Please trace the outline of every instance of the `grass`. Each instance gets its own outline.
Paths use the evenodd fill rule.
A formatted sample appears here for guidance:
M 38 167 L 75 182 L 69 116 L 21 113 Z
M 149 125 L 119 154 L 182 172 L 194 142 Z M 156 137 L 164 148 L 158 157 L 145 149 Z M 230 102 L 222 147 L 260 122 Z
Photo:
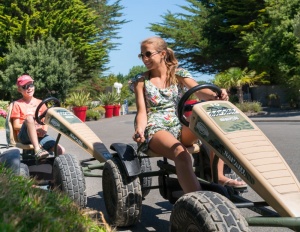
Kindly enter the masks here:
M 20 176 L 16 176 L 4 168 L 0 164 L 0 231 L 7 232 L 13 232 L 18 231 L 27 232 L 54 232 L 58 231 L 95 232 L 100 232 L 113 231 L 106 224 L 102 224 L 89 216 L 87 211 L 82 210 L 65 195 L 63 193 L 55 191 L 47 191 L 37 188 L 33 188 L 34 180 L 25 178 Z

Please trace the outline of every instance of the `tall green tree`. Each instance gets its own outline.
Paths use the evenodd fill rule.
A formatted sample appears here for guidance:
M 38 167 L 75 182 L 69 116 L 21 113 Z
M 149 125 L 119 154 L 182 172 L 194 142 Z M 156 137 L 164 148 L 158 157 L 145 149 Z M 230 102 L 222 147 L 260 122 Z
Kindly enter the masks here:
M 143 72 L 147 71 L 147 69 L 144 65 L 140 65 L 138 66 L 134 66 L 130 69 L 128 74 L 125 76 L 125 80 L 128 80 L 126 81 L 130 80 L 138 74 Z
M 110 4 L 111 1 L 107 0 L 81 0 L 86 4 L 95 11 L 97 17 L 95 21 L 96 27 L 99 28 L 100 32 L 98 36 L 106 43 L 108 49 L 116 49 L 119 44 L 120 43 L 114 42 L 121 38 L 118 34 L 118 30 L 120 29 L 122 25 L 129 22 L 128 20 L 122 19 L 123 15 L 122 11 L 125 7 L 121 5 L 121 0 L 116 0 Z
M 94 11 L 80 0 L 60 1 L 47 0 L 43 1 L 37 0 L 6 0 L 4 3 L 0 2 L 0 46 L 1 44 L 0 57 L 3 59 L 8 50 L 8 44 L 11 39 L 17 43 L 23 45 L 29 42 L 44 38 L 50 35 L 56 39 L 60 39 L 66 42 L 66 46 L 72 48 L 73 51 L 80 68 L 82 69 L 82 75 L 78 78 L 81 80 L 94 76 L 98 76 L 99 72 L 106 70 L 105 66 L 108 62 L 108 49 L 112 46 L 107 42 L 111 39 L 106 37 L 108 32 L 103 33 L 102 28 L 98 28 L 96 24 L 98 17 Z M 105 28 L 105 29 L 114 31 L 116 28 Z M 108 19 L 113 15 L 106 15 Z
M 248 71 L 248 68 L 242 69 L 237 67 L 233 67 L 229 69 L 216 75 L 214 81 L 213 79 L 213 83 L 229 90 L 232 88 L 236 88 L 239 101 L 239 103 L 243 103 L 243 92 L 242 87 L 245 85 L 250 85 L 262 83 L 266 84 L 268 82 L 265 78 L 266 73 L 262 73 L 258 75 L 257 76 L 256 71 L 252 70 Z
M 14 100 L 20 97 L 16 88 L 16 81 L 19 76 L 24 73 L 27 73 L 33 77 L 36 88 L 35 91 L 35 95 L 40 98 L 44 98 L 49 95 L 54 96 L 64 101 L 69 89 L 77 83 L 77 78 L 81 73 L 76 62 L 71 49 L 66 47 L 62 41 L 57 41 L 53 38 L 50 37 L 46 39 L 30 42 L 23 46 L 14 42 L 10 44 L 8 53 L 4 59 L 5 67 L 4 71 L 0 71 L 0 84 L 1 92 L 0 99 L 5 99 Z
M 163 15 L 163 23 L 151 23 L 150 30 L 165 38 L 169 44 L 176 52 L 177 56 L 185 67 L 188 67 L 190 70 L 209 74 L 223 71 L 233 66 L 244 67 L 248 66 L 248 59 L 246 54 L 240 46 L 241 37 L 242 33 L 249 30 L 253 30 L 252 24 L 256 21 L 257 17 L 260 13 L 260 10 L 264 8 L 264 0 L 245 0 L 241 1 L 227 0 L 187 0 L 188 6 L 181 6 L 187 13 L 173 13 L 169 12 Z
M 298 57 L 298 52 L 297 48 L 299 41 L 294 32 L 296 23 L 296 19 L 300 11 L 300 0 L 266 0 L 265 14 L 260 16 L 260 17 L 254 31 L 246 33 L 243 38 L 247 48 L 246 50 L 249 58 L 249 67 L 258 71 L 267 71 L 270 77 L 270 81 L 274 84 L 284 84 L 289 83 L 289 79 L 300 74 L 298 67 L 300 65 Z

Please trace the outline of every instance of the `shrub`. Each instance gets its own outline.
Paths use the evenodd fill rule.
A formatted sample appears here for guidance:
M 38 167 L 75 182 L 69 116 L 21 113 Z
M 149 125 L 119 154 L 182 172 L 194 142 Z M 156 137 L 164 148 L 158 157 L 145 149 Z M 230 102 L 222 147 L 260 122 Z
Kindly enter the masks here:
M 262 111 L 262 107 L 260 102 L 246 102 L 242 103 L 239 103 L 235 104 L 237 108 L 238 108 L 243 112 L 258 112 Z
M 84 214 L 85 212 L 72 202 L 72 200 L 60 192 L 55 191 L 47 191 L 37 188 L 32 188 L 36 181 L 26 179 L 20 176 L 16 176 L 11 172 L 4 168 L 0 164 L 0 192 L 1 196 L 0 203 L 0 231 L 6 231 L 10 232 L 17 231 L 47 231 L 51 232 L 60 231 L 70 231 L 85 232 L 89 231 L 98 232 L 112 231 L 105 225 L 106 229 L 97 222 L 90 217 Z
M 105 112 L 105 110 L 102 106 L 98 106 L 92 109 L 99 112 L 101 116 L 103 116 Z
M 87 120 L 91 120 L 91 119 L 95 120 L 99 120 L 100 118 L 101 117 L 99 112 L 93 109 L 88 109 L 86 113 L 86 116 Z

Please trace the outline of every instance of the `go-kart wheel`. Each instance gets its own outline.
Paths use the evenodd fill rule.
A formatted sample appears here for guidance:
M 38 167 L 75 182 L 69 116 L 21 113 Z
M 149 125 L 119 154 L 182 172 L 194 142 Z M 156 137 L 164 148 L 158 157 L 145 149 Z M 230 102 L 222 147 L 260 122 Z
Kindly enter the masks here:
M 236 207 L 230 200 L 223 196 L 217 193 L 206 191 L 200 191 L 183 195 L 175 204 L 170 218 L 170 231 L 173 232 L 185 231 L 186 232 L 197 232 L 224 231 L 249 231 L 248 224 L 245 219 L 240 212 Z
M 143 188 L 147 187 L 151 187 L 152 185 L 152 177 L 140 177 L 140 183 L 142 188 L 142 197 L 144 198 L 150 193 L 150 189 L 143 189 Z M 141 157 L 143 157 L 140 162 L 141 166 L 141 172 L 143 173 L 147 172 L 151 172 L 152 170 L 151 163 L 149 158 L 146 158 L 143 156 L 147 156 L 145 154 L 141 153 Z
M 189 125 L 189 123 L 184 116 L 184 112 L 186 111 L 190 111 L 192 106 L 195 104 L 190 105 L 186 104 L 185 103 L 192 94 L 200 90 L 208 88 L 217 93 L 217 97 L 218 95 L 220 97 L 222 92 L 220 88 L 212 84 L 204 84 L 202 85 L 198 85 L 188 90 L 181 98 L 178 104 L 178 116 L 181 123 L 188 127 Z
M 47 107 L 47 109 L 54 107 L 60 107 L 60 102 L 57 98 L 51 97 L 49 97 L 45 99 L 37 106 L 35 113 L 35 120 L 41 125 L 45 125 L 41 120 L 46 116 L 47 110 L 46 110 L 42 113 L 39 116 L 39 111 L 41 107 L 45 104 Z
M 103 195 L 106 208 L 108 214 L 110 218 L 111 222 L 114 226 L 123 227 L 132 225 L 138 222 L 141 214 L 142 200 L 141 186 L 140 185 L 139 179 L 137 176 L 133 177 L 128 177 L 121 163 L 121 161 L 118 157 L 114 157 L 106 162 L 103 169 L 102 181 Z
M 64 155 L 57 156 L 54 161 L 53 166 L 53 170 L 54 186 L 60 190 L 68 195 L 79 207 L 84 208 L 86 205 L 86 188 L 84 176 L 81 168 L 78 161 L 75 158 L 75 157 L 69 154 L 62 154 Z
M 23 163 L 20 163 L 20 176 L 26 177 L 30 177 L 29 169 L 27 165 Z

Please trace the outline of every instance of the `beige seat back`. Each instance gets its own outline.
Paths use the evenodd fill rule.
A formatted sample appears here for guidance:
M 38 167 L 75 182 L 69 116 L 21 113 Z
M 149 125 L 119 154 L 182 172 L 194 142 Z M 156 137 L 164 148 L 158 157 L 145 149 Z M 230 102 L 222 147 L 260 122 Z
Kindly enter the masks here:
M 12 101 L 9 106 L 7 115 L 6 120 L 5 127 L 6 125 L 6 136 L 7 144 L 10 146 L 18 147 L 18 148 L 27 150 L 30 149 L 34 149 L 33 145 L 31 144 L 23 144 L 19 142 L 18 141 L 17 135 L 13 129 L 13 127 L 11 117 L 11 113 L 13 106 L 14 103 Z

